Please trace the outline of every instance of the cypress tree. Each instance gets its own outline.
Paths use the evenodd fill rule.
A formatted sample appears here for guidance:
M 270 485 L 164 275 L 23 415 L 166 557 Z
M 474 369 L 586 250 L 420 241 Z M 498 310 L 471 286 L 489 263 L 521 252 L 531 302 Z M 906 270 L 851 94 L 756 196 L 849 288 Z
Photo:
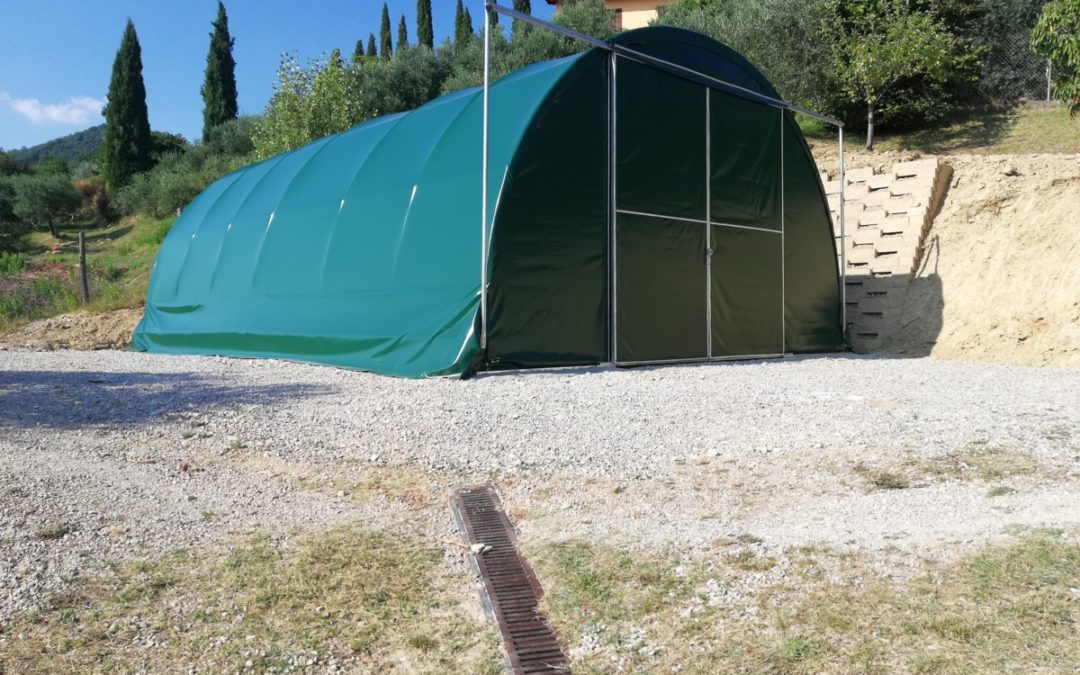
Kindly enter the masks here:
M 464 22 L 465 18 L 462 0 L 457 0 L 454 27 L 454 45 L 459 46 L 464 43 L 462 42 L 467 36 L 464 31 Z
M 526 15 L 531 15 L 531 4 L 530 0 L 513 0 L 513 8 L 514 10 Z M 514 21 L 512 28 L 513 35 L 517 35 L 530 26 L 523 21 Z
M 408 39 L 406 20 L 404 14 L 402 14 L 400 20 L 398 28 L 397 39 L 398 46 L 397 47 L 398 53 L 400 53 L 408 48 L 409 44 Z
M 393 48 L 391 40 L 391 26 L 387 4 L 384 2 L 382 10 L 382 14 L 380 30 L 380 56 L 385 60 L 389 60 L 393 54 Z
M 352 63 L 359 63 L 363 57 L 365 53 L 364 48 L 364 43 L 363 39 L 358 39 L 354 48 L 354 51 L 352 55 Z
M 464 10 L 463 23 L 463 31 L 466 36 L 471 36 L 475 34 L 472 21 L 471 14 L 467 6 Z
M 110 190 L 124 186 L 134 174 L 149 169 L 152 163 L 151 156 L 152 141 L 147 111 L 145 86 L 142 75 L 141 50 L 133 23 L 128 19 L 121 44 L 114 62 L 105 110 L 106 126 L 103 142 L 104 173 L 107 185 Z
M 426 46 L 430 49 L 434 49 L 433 21 L 432 16 L 431 0 L 417 0 L 417 35 L 418 45 L 422 46 Z
M 235 77 L 235 61 L 232 54 L 235 41 L 229 34 L 227 17 L 224 5 L 219 0 L 217 18 L 212 24 L 214 30 L 211 37 L 204 82 L 201 92 L 204 100 L 204 111 L 203 140 L 206 141 L 211 130 L 222 123 L 236 118 L 238 113 L 237 96 L 237 89 Z
M 369 33 L 369 37 L 367 43 L 366 56 L 373 57 L 377 56 L 376 41 L 374 33 Z

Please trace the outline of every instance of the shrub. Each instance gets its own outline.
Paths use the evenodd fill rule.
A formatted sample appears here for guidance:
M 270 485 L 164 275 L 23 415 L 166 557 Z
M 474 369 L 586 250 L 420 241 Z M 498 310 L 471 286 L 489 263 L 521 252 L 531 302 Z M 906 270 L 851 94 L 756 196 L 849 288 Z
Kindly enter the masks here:
M 0 252 L 0 276 L 9 276 L 25 270 L 25 259 L 24 255 L 20 253 L 4 252 Z

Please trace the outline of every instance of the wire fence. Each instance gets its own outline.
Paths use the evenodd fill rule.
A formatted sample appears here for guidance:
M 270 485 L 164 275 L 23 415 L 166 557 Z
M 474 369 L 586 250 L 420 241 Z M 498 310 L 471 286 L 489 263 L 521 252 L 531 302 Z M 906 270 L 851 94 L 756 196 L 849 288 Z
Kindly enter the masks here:
M 1051 99 L 1050 84 L 1053 66 L 1045 59 L 1033 53 L 1030 47 L 1030 28 L 1021 28 L 1001 36 L 987 53 L 978 87 L 985 98 L 993 102 L 1009 104 L 1024 100 L 1044 101 Z

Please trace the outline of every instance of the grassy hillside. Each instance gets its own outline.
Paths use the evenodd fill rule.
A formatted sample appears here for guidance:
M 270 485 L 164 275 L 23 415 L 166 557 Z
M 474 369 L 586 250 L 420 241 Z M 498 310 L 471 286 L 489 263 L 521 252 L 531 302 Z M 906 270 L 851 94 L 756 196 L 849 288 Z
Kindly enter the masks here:
M 929 154 L 1015 154 L 1080 153 L 1080 119 L 1070 119 L 1063 105 L 1040 105 L 1023 106 L 1011 111 L 986 114 L 956 121 L 941 127 L 898 133 L 878 133 L 875 142 L 875 151 L 917 151 Z M 813 120 L 800 119 L 800 124 L 809 138 L 823 141 L 836 139 L 835 130 Z M 864 132 L 845 130 L 845 149 L 861 153 L 865 139 Z
M 30 166 L 47 157 L 57 157 L 71 163 L 97 151 L 101 144 L 106 126 L 102 124 L 97 126 L 37 145 L 25 148 L 6 151 L 11 161 Z
M 21 253 L 0 257 L 0 332 L 10 331 L 29 321 L 79 309 L 80 293 L 77 240 L 79 224 L 61 229 L 61 239 L 55 240 L 46 232 L 35 232 L 27 238 L 27 244 Z M 155 219 L 141 217 L 121 221 L 108 227 L 86 230 L 91 302 L 88 309 L 98 311 L 139 305 L 144 300 L 150 271 L 162 240 L 175 218 Z

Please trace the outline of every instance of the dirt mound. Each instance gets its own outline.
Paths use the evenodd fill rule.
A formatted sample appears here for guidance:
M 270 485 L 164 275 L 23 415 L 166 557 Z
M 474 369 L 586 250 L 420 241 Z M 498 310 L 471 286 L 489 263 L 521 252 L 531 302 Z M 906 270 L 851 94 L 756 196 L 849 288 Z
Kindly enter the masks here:
M 957 155 L 946 158 L 955 171 L 942 208 L 929 233 L 925 254 L 910 288 L 898 332 L 886 346 L 889 351 L 923 352 L 929 347 L 933 356 L 1028 364 L 1080 365 L 1080 155 Z M 940 323 L 923 321 L 927 316 L 940 316 Z
M 0 336 L 0 344 L 12 347 L 53 350 L 64 349 L 87 350 L 110 349 L 123 349 L 129 346 L 132 333 L 142 315 L 142 308 L 125 308 L 99 313 L 82 313 L 66 314 L 30 323 L 18 331 Z

